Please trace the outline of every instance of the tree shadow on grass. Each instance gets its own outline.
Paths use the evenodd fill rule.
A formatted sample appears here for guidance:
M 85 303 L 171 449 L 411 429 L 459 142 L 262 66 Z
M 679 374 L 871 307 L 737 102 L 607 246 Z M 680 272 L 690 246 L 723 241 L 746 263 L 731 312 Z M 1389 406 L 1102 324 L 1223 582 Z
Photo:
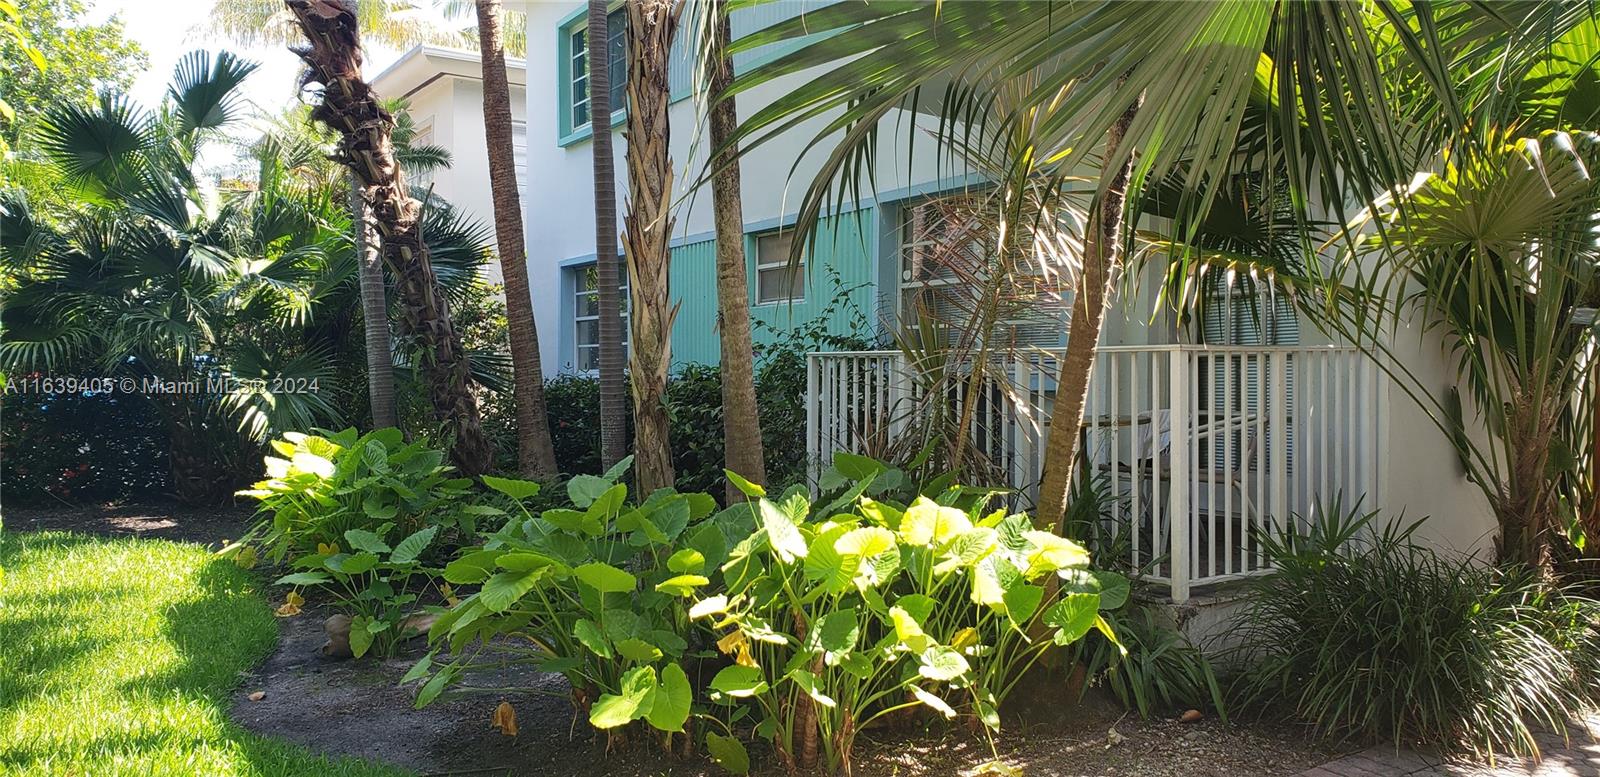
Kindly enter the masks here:
M 322 775 L 361 777 L 395 774 L 385 767 L 319 757 L 300 748 L 243 731 L 228 718 L 229 698 L 241 675 L 276 644 L 277 625 L 260 592 L 259 577 L 224 560 L 151 550 L 147 540 L 117 541 L 63 534 L 0 536 L 0 563 L 5 564 L 8 590 L 0 593 L 0 720 L 10 717 L 19 725 L 17 741 L 0 743 L 0 771 L 24 773 L 87 773 Z M 180 580 L 173 591 L 155 587 L 128 564 L 175 564 L 158 571 Z M 113 544 L 125 544 L 137 557 L 121 556 Z M 123 630 L 117 618 L 145 618 Z M 105 557 L 75 555 L 83 548 Z M 5 596 L 25 597 L 5 607 Z M 118 568 L 95 574 L 103 565 Z

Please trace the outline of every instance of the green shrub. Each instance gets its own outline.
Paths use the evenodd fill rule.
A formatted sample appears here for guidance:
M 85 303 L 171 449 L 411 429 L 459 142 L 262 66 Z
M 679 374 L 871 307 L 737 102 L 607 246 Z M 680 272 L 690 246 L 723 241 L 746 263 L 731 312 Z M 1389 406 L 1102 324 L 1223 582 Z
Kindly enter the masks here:
M 390 428 L 359 435 L 354 428 L 320 435 L 291 432 L 269 444 L 277 455 L 265 457 L 267 478 L 238 493 L 261 501 L 257 512 L 264 516 L 235 547 L 248 556 L 258 545 L 274 563 L 319 552 L 319 546 L 340 544 L 350 529 L 373 531 L 384 527 L 403 536 L 433 525 L 465 535 L 473 535 L 481 510 L 465 507 L 464 497 L 470 492 L 471 479 L 452 477 L 443 452 L 420 442 L 404 444 L 400 430 Z
M 416 631 L 411 619 L 421 612 L 418 592 L 410 584 L 415 576 L 430 581 L 437 571 L 425 569 L 420 560 L 440 529 L 439 525 L 431 525 L 413 532 L 391 547 L 385 539 L 393 525 L 386 523 L 374 531 L 350 529 L 343 534 L 349 551 L 330 546 L 295 560 L 293 566 L 302 570 L 279 578 L 277 584 L 299 587 L 314 586 L 331 594 L 339 610 L 352 615 L 349 638 L 353 655 L 358 658 L 370 651 L 381 656 L 389 656 L 400 640 Z
M 1374 514 L 1341 513 L 1336 507 L 1311 529 L 1261 539 L 1278 572 L 1254 582 L 1242 629 L 1240 696 L 1244 705 L 1280 705 L 1324 738 L 1456 746 L 1481 756 L 1537 753 L 1532 731 L 1543 728 L 1564 732 L 1570 716 L 1590 708 L 1595 699 L 1597 603 L 1551 588 L 1526 571 L 1493 569 L 1468 558 L 1452 559 L 1412 541 L 1417 524 L 1373 529 Z
M 690 614 L 712 628 L 719 648 L 735 660 L 711 680 L 711 700 L 750 712 L 756 737 L 769 739 L 784 760 L 808 768 L 811 754 L 819 752 L 827 770 L 847 772 L 856 735 L 879 718 L 921 705 L 946 718 L 971 714 L 990 732 L 999 731 L 999 704 L 1047 648 L 1073 644 L 1093 628 L 1114 639 L 1099 609 L 1118 606 L 1128 593 L 1126 578 L 1088 571 L 1089 555 L 1080 545 L 1033 527 L 1028 516 L 982 511 L 990 493 L 968 494 L 954 486 L 934 500 L 921 496 L 908 506 L 861 497 L 887 468 L 861 457 L 841 456 L 833 474 L 854 484 L 830 503 L 814 508 L 802 490 L 792 489 L 774 502 L 763 489 L 728 475 L 753 501 L 729 511 L 742 514 L 749 533 L 735 545 L 720 575 L 719 593 L 699 598 Z
M 686 731 L 691 716 L 706 721 L 702 742 L 714 760 L 733 772 L 749 768 L 743 737 L 770 741 L 784 758 L 804 766 L 817 748 L 829 769 L 847 769 L 857 732 L 883 716 L 920 707 L 946 717 L 968 714 L 992 732 L 999 730 L 999 705 L 1029 667 L 1051 647 L 1072 644 L 1093 629 L 1115 639 L 1100 610 L 1120 606 L 1129 592 L 1125 577 L 1088 571 L 1088 554 L 1079 544 L 1033 528 L 1027 516 L 981 512 L 992 492 L 947 488 L 935 500 L 920 496 L 910 506 L 864 497 L 888 470 L 877 462 L 843 454 L 827 479 L 844 487 L 828 504 L 815 508 L 798 487 L 774 501 L 762 488 L 728 475 L 753 500 L 717 512 L 712 497 L 663 489 L 636 504 L 628 503 L 623 463 L 603 477 L 577 475 L 566 486 L 571 505 L 534 514 L 523 505 L 540 490 L 536 483 L 488 478 L 484 482 L 520 505 L 502 528 L 443 567 L 446 581 L 479 588 L 442 613 L 429 632 L 432 651 L 407 677 L 424 679 L 417 704 L 428 704 L 487 657 L 497 666 L 524 663 L 568 677 L 576 705 L 599 730 L 641 725 L 664 732 Z
M 1216 710 L 1225 723 L 1227 719 L 1225 700 L 1210 661 L 1181 632 L 1161 620 L 1156 611 L 1131 601 L 1122 608 L 1105 614 L 1120 644 L 1090 634 L 1082 644 L 1079 659 L 1089 676 L 1109 689 L 1124 707 L 1135 711 L 1144 719 L 1192 708 Z
M 431 703 L 446 687 L 472 669 L 491 638 L 506 635 L 523 637 L 494 645 L 495 664 L 529 664 L 567 677 L 577 705 L 597 728 L 614 728 L 642 718 L 657 729 L 680 732 L 690 713 L 690 690 L 681 661 L 687 649 L 687 594 L 708 581 L 701 573 L 727 552 L 722 531 L 704 521 L 715 509 L 715 501 L 705 494 L 680 494 L 664 488 L 635 506 L 627 502 L 627 486 L 619 481 L 631 458 L 601 477 L 580 474 L 567 482 L 572 507 L 547 510 L 537 516 L 520 506 L 540 491 L 538 483 L 488 477 L 483 482 L 508 497 L 521 508 L 501 528 L 445 566 L 443 576 L 451 584 L 480 586 L 438 617 L 428 635 L 434 651 L 407 675 L 413 679 L 432 674 L 417 696 L 418 707 Z M 452 659 L 436 668 L 433 656 L 447 646 Z

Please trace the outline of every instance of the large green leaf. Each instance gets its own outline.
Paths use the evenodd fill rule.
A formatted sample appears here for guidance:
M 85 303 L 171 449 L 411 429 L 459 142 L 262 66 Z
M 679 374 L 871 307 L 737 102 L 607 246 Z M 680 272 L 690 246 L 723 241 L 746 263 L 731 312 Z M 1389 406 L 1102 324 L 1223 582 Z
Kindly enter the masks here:
M 492 550 L 479 550 L 447 563 L 442 573 L 445 580 L 454 584 L 474 584 L 484 582 L 497 567 L 497 561 L 504 551 Z
M 706 735 L 706 750 L 713 761 L 732 774 L 748 774 L 750 767 L 749 756 L 743 744 L 736 738 L 708 731 Z
M 603 694 L 591 708 L 589 720 L 594 727 L 601 729 L 615 728 L 627 724 L 644 716 L 647 710 L 644 705 L 656 687 L 656 674 L 654 668 L 645 666 L 632 669 L 622 676 L 620 692 L 616 694 Z
M 382 538 L 373 532 L 361 529 L 349 529 L 343 535 L 352 548 L 379 554 L 389 553 L 392 549 Z
M 768 541 L 775 554 L 783 563 L 792 564 L 797 559 L 807 556 L 808 548 L 803 535 L 790 516 L 769 500 L 762 498 L 758 502 L 758 512 L 762 528 L 766 533 Z
M 540 492 L 541 485 L 536 482 L 484 475 L 480 478 L 484 484 L 497 491 L 519 501 L 534 496 Z
M 1082 638 L 1094 626 L 1098 616 L 1099 604 L 1099 594 L 1076 592 L 1063 593 L 1058 602 L 1047 609 L 1043 617 L 1046 624 L 1055 628 L 1053 639 L 1057 645 L 1068 645 Z
M 689 716 L 693 694 L 687 675 L 678 664 L 670 663 L 662 667 L 659 685 L 654 689 L 646 719 L 656 730 L 681 732 Z
M 416 560 L 421 553 L 432 541 L 439 529 L 436 524 L 417 531 L 408 536 L 396 545 L 390 557 L 391 562 L 397 564 L 405 564 Z
M 529 571 L 505 571 L 497 573 L 487 580 L 476 596 L 477 600 L 490 612 L 502 612 L 509 608 L 538 585 L 545 572 L 541 569 Z
M 738 665 L 725 667 L 715 675 L 710 684 L 711 689 L 735 698 L 743 698 L 757 695 L 767 690 L 768 686 L 760 669 Z
M 597 561 L 574 568 L 573 572 L 580 581 L 602 594 L 629 592 L 635 590 L 638 581 L 632 574 L 608 564 Z

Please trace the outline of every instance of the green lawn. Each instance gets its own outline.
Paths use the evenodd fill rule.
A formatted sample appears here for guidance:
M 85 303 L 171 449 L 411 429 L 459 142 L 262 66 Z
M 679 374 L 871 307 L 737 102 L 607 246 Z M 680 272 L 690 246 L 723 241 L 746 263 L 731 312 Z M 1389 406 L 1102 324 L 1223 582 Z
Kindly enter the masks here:
M 329 760 L 296 746 L 253 735 L 228 720 L 227 709 L 239 675 L 271 650 L 277 630 L 256 578 L 231 563 L 216 561 L 200 546 L 150 540 L 114 540 L 58 533 L 0 534 L 0 759 L 0 775 L 397 775 L 402 773 L 350 759 Z

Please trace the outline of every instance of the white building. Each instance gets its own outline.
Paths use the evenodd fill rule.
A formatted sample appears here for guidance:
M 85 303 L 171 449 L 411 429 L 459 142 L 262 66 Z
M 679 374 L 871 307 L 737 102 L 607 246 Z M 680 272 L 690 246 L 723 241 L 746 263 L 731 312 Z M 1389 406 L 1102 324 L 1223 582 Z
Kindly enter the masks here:
M 478 52 L 427 45 L 412 48 L 372 80 L 375 91 L 384 98 L 403 98 L 418 129 L 414 143 L 439 145 L 451 152 L 452 166 L 431 172 L 410 183 L 414 190 L 429 189 L 494 230 L 494 217 L 483 115 L 482 67 Z M 508 58 L 506 62 L 513 122 L 514 151 L 519 189 L 525 202 L 528 196 L 526 123 L 522 120 L 527 112 L 524 62 Z M 501 269 L 496 261 L 484 266 L 485 277 L 496 284 L 502 281 Z
M 1315 513 L 1336 498 L 1412 518 L 1431 516 L 1421 534 L 1462 552 L 1488 549 L 1496 523 L 1481 492 L 1465 479 L 1446 436 L 1394 385 L 1352 348 L 1321 342 L 1292 316 L 1265 328 L 1208 320 L 1206 344 L 1164 315 L 1150 322 L 1151 299 L 1116 305 L 1100 342 L 1102 353 L 1083 433 L 1092 461 L 1114 484 L 1123 511 L 1144 537 L 1140 561 L 1167 555 L 1153 576 L 1171 583 L 1174 600 L 1187 599 L 1191 587 L 1252 575 L 1266 568 L 1248 539 L 1250 528 Z M 826 118 L 812 119 L 742 161 L 745 242 L 757 341 L 784 336 L 784 328 L 825 315 L 829 330 L 847 332 L 851 318 L 830 303 L 841 293 L 872 321 L 896 322 L 909 295 L 927 293 L 943 280 L 918 261 L 922 204 L 976 183 L 963 170 L 934 168 L 940 156 L 924 134 L 906 130 L 918 117 L 894 112 L 883 121 L 875 195 L 849 204 L 826 220 L 802 279 L 789 278 L 781 262 L 804 187 L 818 166 L 818 154 L 795 161 Z M 545 366 L 550 372 L 593 370 L 597 339 L 590 269 L 595 262 L 592 163 L 586 94 L 586 3 L 571 1 L 525 3 L 531 56 L 527 66 L 528 165 L 540 182 L 525 197 L 529 268 Z M 681 39 L 672 59 L 671 151 L 681 203 L 675 215 L 671 298 L 680 305 L 672 340 L 674 362 L 715 362 L 718 354 L 710 188 L 690 194 L 703 169 L 708 140 L 695 134 L 700 123 L 689 89 L 690 66 Z M 808 443 L 822 466 L 834 450 L 850 448 L 885 424 L 892 429 L 914 389 L 894 351 L 812 356 Z M 1012 392 L 1027 396 L 1026 402 L 989 400 L 985 444 L 1019 489 L 1037 482 L 1043 428 L 1055 390 L 1048 355 L 1007 365 Z M 1454 379 L 1438 339 L 1402 329 L 1393 345 L 1414 371 L 1444 388 Z M 828 1 L 788 0 L 735 12 L 735 38 Z M 800 72 L 758 87 L 738 97 L 742 119 L 814 74 Z M 1059 303 L 1044 320 L 1028 322 L 1025 340 L 1045 350 L 1061 347 L 1067 328 Z M 619 215 L 625 212 L 625 105 L 613 114 Z M 742 68 L 792 49 L 789 42 L 750 53 L 735 65 Z M 614 83 L 622 83 L 623 51 L 616 40 L 609 47 Z M 834 288 L 824 267 L 838 274 L 844 288 Z M 613 12 L 613 39 L 623 15 Z

